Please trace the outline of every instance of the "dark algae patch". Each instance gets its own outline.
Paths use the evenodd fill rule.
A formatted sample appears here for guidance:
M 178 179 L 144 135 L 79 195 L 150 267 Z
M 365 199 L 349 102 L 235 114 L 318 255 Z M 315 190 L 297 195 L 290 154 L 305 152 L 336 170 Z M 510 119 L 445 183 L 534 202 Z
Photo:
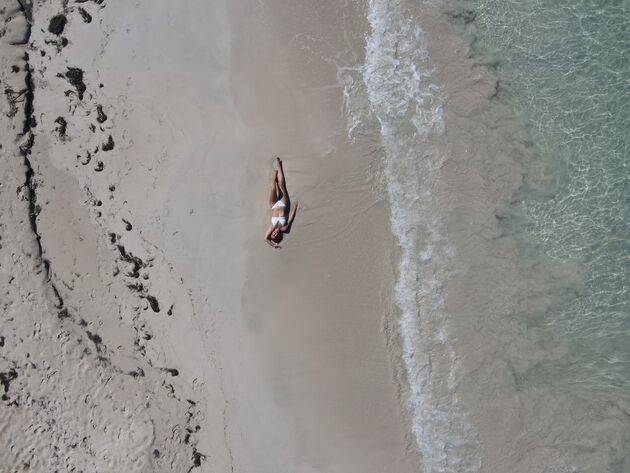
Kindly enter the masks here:
M 102 148 L 103 151 L 110 151 L 114 149 L 114 141 L 111 135 L 110 135 L 105 143 L 103 143 Z
M 129 277 L 138 278 L 139 276 L 139 270 L 145 266 L 144 262 L 139 258 L 135 256 L 130 252 L 127 252 L 123 245 L 117 245 L 122 260 L 132 265 L 132 270 L 127 274 Z M 158 310 L 159 312 L 159 305 Z
M 107 116 L 104 112 L 102 105 L 97 105 L 97 119 L 98 123 L 102 124 L 103 123 L 107 120 Z
M 18 377 L 17 372 L 13 369 L 8 370 L 10 371 L 4 372 L 0 372 L 0 383 L 3 387 L 4 393 L 2 396 L 2 400 L 8 400 L 8 393 L 10 386 L 11 382 Z
M 60 14 L 51 18 L 48 29 L 49 32 L 58 36 L 62 34 L 64 30 L 67 20 L 65 16 Z
M 86 334 L 87 336 L 94 344 L 98 353 L 101 353 L 103 350 L 103 341 L 101 337 L 99 335 L 88 330 L 86 330 Z
M 77 91 L 78 96 L 81 101 L 86 90 L 86 86 L 83 80 L 84 72 L 79 68 L 69 67 L 65 73 L 65 77 L 71 85 L 73 85 Z
M 64 138 L 66 135 L 67 128 L 67 124 L 66 120 L 62 117 L 57 117 L 56 121 L 55 119 L 55 124 L 57 124 L 56 130 L 58 133 L 60 138 Z
M 122 222 L 125 223 L 125 228 L 127 231 L 131 231 L 132 229 L 133 228 L 131 223 L 125 219 L 122 219 Z
M 93 333 L 89 331 L 86 331 L 88 338 L 92 341 L 97 345 L 99 345 L 101 342 L 102 344 L 102 338 L 97 334 Z
M 195 447 L 193 450 L 192 458 L 193 462 L 193 467 L 188 471 L 190 471 L 194 468 L 198 468 L 200 467 L 203 460 L 205 460 L 206 456 L 198 451 Z
M 158 301 L 155 297 L 151 295 L 147 295 L 146 298 L 153 311 L 157 313 L 160 312 L 160 309 Z
M 78 10 L 82 18 L 85 23 L 91 23 L 92 19 L 92 17 L 84 8 L 80 7 L 79 6 Z

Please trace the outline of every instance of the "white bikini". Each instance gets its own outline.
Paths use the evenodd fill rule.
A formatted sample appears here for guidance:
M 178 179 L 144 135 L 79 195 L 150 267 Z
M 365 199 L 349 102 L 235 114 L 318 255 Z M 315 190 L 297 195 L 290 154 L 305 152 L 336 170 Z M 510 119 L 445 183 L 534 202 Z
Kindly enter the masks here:
M 271 218 L 271 222 L 273 226 L 285 226 L 286 224 L 286 217 L 284 216 L 272 216 Z M 283 200 L 279 200 L 272 206 L 272 210 L 280 208 L 285 208 L 286 206 L 284 202 L 281 201 Z

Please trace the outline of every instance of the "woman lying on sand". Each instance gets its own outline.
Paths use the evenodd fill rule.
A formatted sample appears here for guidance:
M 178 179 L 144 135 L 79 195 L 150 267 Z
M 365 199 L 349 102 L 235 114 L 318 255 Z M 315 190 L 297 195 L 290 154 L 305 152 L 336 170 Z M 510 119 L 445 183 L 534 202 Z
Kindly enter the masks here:
M 271 224 L 267 230 L 265 236 L 265 240 L 268 244 L 277 249 L 282 249 L 278 243 L 282 240 L 283 233 L 288 231 L 295 217 L 298 206 L 297 201 L 291 206 L 285 183 L 281 160 L 277 157 L 275 167 L 269 198 L 269 205 L 271 209 Z M 291 207 L 288 220 L 286 216 L 290 206 Z

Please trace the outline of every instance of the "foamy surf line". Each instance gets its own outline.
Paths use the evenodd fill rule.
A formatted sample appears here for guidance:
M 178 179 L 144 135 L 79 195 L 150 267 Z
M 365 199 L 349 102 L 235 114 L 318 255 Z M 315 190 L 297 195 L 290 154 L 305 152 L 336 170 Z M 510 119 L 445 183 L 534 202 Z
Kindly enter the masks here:
M 441 291 L 454 252 L 447 240 L 443 224 L 437 212 L 432 190 L 440 178 L 440 166 L 444 160 L 442 151 L 430 142 L 430 137 L 444 133 L 442 110 L 445 98 L 440 86 L 432 81 L 432 70 L 424 40 L 424 33 L 405 0 L 372 0 L 369 4 L 368 19 L 371 31 L 366 39 L 366 59 L 361 71 L 362 84 L 357 78 L 345 77 L 344 93 L 349 134 L 354 135 L 361 124 L 364 129 L 369 123 L 380 131 L 392 231 L 401 249 L 395 292 L 395 302 L 399 311 L 398 329 L 402 345 L 402 359 L 408 383 L 407 408 L 411 415 L 413 435 L 422 459 L 423 472 L 473 472 L 481 470 L 481 461 L 477 452 L 479 443 L 477 431 L 468 423 L 456 397 L 457 355 L 448 337 L 448 315 L 445 311 Z M 347 69 L 340 74 L 352 73 Z

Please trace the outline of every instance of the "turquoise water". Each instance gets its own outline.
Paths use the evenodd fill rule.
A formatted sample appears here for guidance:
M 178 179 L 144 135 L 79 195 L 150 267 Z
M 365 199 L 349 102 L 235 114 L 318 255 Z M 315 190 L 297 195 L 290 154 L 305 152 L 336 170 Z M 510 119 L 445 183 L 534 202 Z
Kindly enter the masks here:
M 555 349 L 549 358 L 522 375 L 522 384 L 550 384 L 585 398 L 605 397 L 630 399 L 630 299 L 628 291 L 630 277 L 630 174 L 628 169 L 630 154 L 630 0 L 480 0 L 472 2 L 476 15 L 474 23 L 480 51 L 497 59 L 497 74 L 500 81 L 500 98 L 512 107 L 529 131 L 536 160 L 528 164 L 528 177 L 510 224 L 530 256 L 544 259 L 546 264 L 570 267 L 568 278 L 554 289 L 559 303 L 552 305 L 542 316 L 528 318 L 529 330 Z
M 475 46 L 484 63 L 497 64 L 495 72 L 500 84 L 498 100 L 508 105 L 527 131 L 531 153 L 521 153 L 522 132 L 513 126 L 488 134 L 489 149 L 516 150 L 524 158 L 525 182 L 516 197 L 510 217 L 501 220 L 507 243 L 495 247 L 500 264 L 489 258 L 488 265 L 505 275 L 505 286 L 480 285 L 480 293 L 466 292 L 476 282 L 465 273 L 478 249 L 464 241 L 466 231 L 445 225 L 451 209 L 440 185 L 449 186 L 450 138 L 458 139 L 457 121 L 448 122 L 448 112 L 458 113 L 456 103 L 449 101 L 449 75 L 441 76 L 440 49 L 432 42 L 442 31 L 432 23 L 431 10 L 449 11 L 445 3 L 410 0 L 370 0 L 365 6 L 369 27 L 364 64 L 339 67 L 349 138 L 377 144 L 375 153 L 381 156 L 392 230 L 398 249 L 394 298 L 401 359 L 408 390 L 404 400 L 424 472 L 576 472 L 628 471 L 630 379 L 630 304 L 628 299 L 630 198 L 628 169 L 630 116 L 629 1 L 471 0 Z M 449 311 L 461 288 L 469 299 L 466 309 Z M 466 23 L 470 14 L 449 17 Z M 488 106 L 503 114 L 505 108 L 495 103 Z M 507 287 L 515 289 L 504 296 L 498 292 Z M 501 161 L 490 155 L 486 165 Z

